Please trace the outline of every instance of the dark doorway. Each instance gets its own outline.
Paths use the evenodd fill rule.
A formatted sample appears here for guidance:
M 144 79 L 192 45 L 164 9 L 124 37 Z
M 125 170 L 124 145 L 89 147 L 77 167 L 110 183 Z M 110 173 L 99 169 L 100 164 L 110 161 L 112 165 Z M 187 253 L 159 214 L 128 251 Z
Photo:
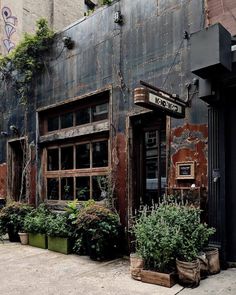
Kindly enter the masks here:
M 158 118 L 156 114 L 149 113 L 133 120 L 133 177 L 134 187 L 133 185 L 134 206 L 137 210 L 141 205 L 151 205 L 158 202 L 165 192 L 166 182 L 166 130 L 165 117 Z
M 226 116 L 226 128 L 225 132 L 226 142 L 226 194 L 225 198 L 226 202 L 226 225 L 227 233 L 226 237 L 227 241 L 227 260 L 232 262 L 236 262 L 236 127 L 235 129 L 236 123 L 236 104 L 234 101 L 230 101 L 229 106 L 226 107 L 225 118 Z
M 24 163 L 24 158 L 25 154 L 24 152 L 25 144 L 25 140 L 14 140 L 16 141 L 9 142 L 8 149 L 8 191 L 9 195 L 13 200 L 18 201 L 20 200 L 20 196 L 21 196 L 21 200 L 25 198 L 26 196 L 26 190 L 25 175 L 24 175 L 23 176 Z

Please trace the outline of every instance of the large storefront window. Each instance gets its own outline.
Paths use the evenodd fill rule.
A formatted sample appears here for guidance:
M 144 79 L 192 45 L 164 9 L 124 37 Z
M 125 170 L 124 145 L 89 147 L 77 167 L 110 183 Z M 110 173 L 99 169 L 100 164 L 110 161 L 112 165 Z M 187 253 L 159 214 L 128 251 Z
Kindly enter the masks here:
M 39 116 L 41 129 L 41 135 L 46 144 L 43 148 L 42 159 L 44 170 L 44 177 L 45 181 L 44 192 L 45 199 L 49 201 L 66 201 L 76 199 L 80 201 L 85 201 L 91 199 L 98 201 L 104 198 L 105 194 L 99 186 L 98 177 L 106 177 L 110 166 L 109 153 L 110 147 L 109 134 L 109 130 L 96 131 L 95 133 L 90 133 L 91 128 L 95 125 L 108 122 L 109 114 L 109 91 L 105 95 L 95 96 L 95 100 L 89 99 L 84 105 L 79 101 L 73 105 L 70 104 L 50 110 L 45 111 Z M 45 137 L 62 135 L 66 134 L 61 141 L 53 140 L 45 141 Z M 82 136 L 71 136 L 75 130 L 77 133 L 80 128 L 83 132 Z M 69 134 L 67 130 L 71 130 Z M 84 130 L 88 130 L 87 134 Z

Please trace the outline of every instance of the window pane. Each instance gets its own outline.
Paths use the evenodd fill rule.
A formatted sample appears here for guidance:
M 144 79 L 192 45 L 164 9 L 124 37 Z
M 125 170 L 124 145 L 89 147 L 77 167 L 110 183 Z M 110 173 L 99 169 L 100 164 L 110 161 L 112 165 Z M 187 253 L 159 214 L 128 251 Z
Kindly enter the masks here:
M 92 179 L 93 190 L 92 193 L 92 198 L 96 201 L 100 201 L 107 197 L 107 191 L 106 180 L 106 176 L 93 176 Z
M 61 128 L 65 128 L 72 127 L 73 125 L 73 113 L 65 113 L 67 114 L 61 115 Z
M 59 116 L 55 116 L 55 117 L 48 118 L 48 122 L 47 120 L 48 126 L 48 132 L 56 130 L 60 129 L 59 128 Z
M 73 200 L 74 198 L 74 181 L 73 177 L 68 177 L 66 178 L 62 178 L 61 181 L 61 199 L 64 200 Z
M 76 113 L 76 125 L 80 125 L 88 123 L 90 123 L 90 108 L 85 108 L 78 110 Z
M 50 200 L 58 200 L 59 198 L 59 180 L 56 178 L 48 178 L 47 181 L 47 199 Z
M 61 170 L 64 170 L 73 169 L 73 146 L 68 146 L 70 147 L 62 147 L 61 150 Z
M 90 166 L 90 144 L 83 144 L 76 146 L 76 167 L 77 169 L 84 168 L 89 168 Z
M 94 122 L 107 119 L 108 117 L 108 103 L 105 103 L 101 104 L 94 106 L 90 109 L 92 109 L 92 122 Z
M 93 161 L 92 166 L 95 167 L 104 167 L 108 166 L 108 141 L 103 141 L 99 142 L 96 142 L 92 144 L 93 148 Z
M 89 199 L 90 197 L 90 177 L 77 177 L 76 180 L 76 198 L 80 201 L 85 201 Z
M 57 148 L 53 148 L 55 149 L 48 149 L 47 152 L 47 161 L 48 161 L 47 165 L 47 169 L 48 171 L 59 170 L 59 149 Z

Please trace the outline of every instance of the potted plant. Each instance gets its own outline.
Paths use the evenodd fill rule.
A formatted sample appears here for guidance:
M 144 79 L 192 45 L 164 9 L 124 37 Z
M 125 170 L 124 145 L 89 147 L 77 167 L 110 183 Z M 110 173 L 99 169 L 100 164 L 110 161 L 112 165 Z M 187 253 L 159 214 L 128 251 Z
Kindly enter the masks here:
M 0 224 L 1 230 L 0 228 L 1 235 L 8 233 L 9 238 L 10 242 L 20 242 L 18 233 L 22 231 L 24 227 L 24 220 L 26 215 L 34 209 L 29 205 L 24 203 L 16 202 L 10 202 L 4 207 L 0 210 Z
M 209 237 L 216 231 L 212 228 L 208 228 L 207 224 L 200 222 L 200 217 L 201 211 L 199 208 L 184 206 L 178 206 L 179 213 L 177 218 L 175 220 L 175 226 L 179 228 L 179 241 L 176 253 L 177 258 L 176 262 L 180 283 L 191 287 L 195 287 L 199 285 L 200 281 L 200 263 L 198 258 L 199 254 L 203 249 L 204 245 L 208 242 Z
M 133 227 L 133 232 L 135 236 L 136 252 L 138 256 L 143 259 L 143 269 L 140 269 L 138 274 L 138 269 L 131 264 L 131 274 L 133 278 L 138 279 L 145 282 L 152 283 L 168 287 L 172 287 L 176 283 L 175 264 L 175 254 L 178 246 L 179 238 L 179 229 L 170 225 L 170 220 L 176 216 L 176 207 L 162 204 L 159 206 L 155 206 L 150 209 L 146 207 L 141 211 Z M 131 263 L 133 258 L 132 256 Z
M 38 208 L 26 215 L 24 222 L 24 226 L 25 230 L 29 233 L 29 245 L 45 249 L 47 248 L 46 223 L 47 225 L 46 221 L 48 217 L 51 213 L 50 212 L 46 207 L 45 204 L 41 204 Z
M 48 245 L 48 249 L 54 251 L 59 252 L 65 254 L 69 254 L 71 251 L 71 245 L 69 237 L 70 235 L 70 228 L 68 224 L 67 216 L 61 213 L 57 214 L 51 214 L 47 219 L 47 225 Z
M 120 249 L 121 233 L 121 226 L 118 214 L 105 207 L 91 203 L 91 205 L 86 206 L 79 211 L 78 217 L 76 223 L 77 226 L 76 231 L 76 237 L 74 249 L 76 253 L 81 254 L 85 254 L 89 255 L 91 259 L 97 260 L 101 260 L 113 258 L 117 255 Z

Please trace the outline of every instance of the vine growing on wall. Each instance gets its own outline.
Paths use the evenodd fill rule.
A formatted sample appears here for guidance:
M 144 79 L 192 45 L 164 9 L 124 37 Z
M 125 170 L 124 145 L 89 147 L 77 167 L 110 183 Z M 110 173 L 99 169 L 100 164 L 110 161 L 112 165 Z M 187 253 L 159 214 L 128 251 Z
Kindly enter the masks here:
M 45 61 L 44 57 L 50 48 L 53 39 L 54 33 L 49 27 L 46 19 L 42 18 L 36 22 L 36 30 L 35 34 L 25 34 L 21 42 L 17 45 L 15 49 L 5 56 L 0 56 L 0 67 L 1 79 L 8 84 L 11 84 L 16 92 L 17 95 L 20 99 L 21 103 L 26 104 L 31 92 L 31 88 L 32 82 L 36 74 L 40 74 L 45 67 Z
M 0 56 L 0 78 L 6 85 L 11 87 L 15 92 L 16 96 L 19 100 L 20 104 L 24 104 L 24 122 L 22 128 L 22 134 L 17 134 L 26 137 L 28 123 L 27 119 L 28 113 L 28 106 L 30 97 L 33 93 L 33 82 L 34 78 L 42 73 L 46 67 L 45 58 L 46 53 L 50 50 L 54 35 L 54 32 L 49 27 L 46 19 L 42 18 L 36 22 L 36 30 L 34 34 L 28 34 L 26 33 L 15 49 L 5 56 Z M 22 169 L 22 173 L 20 181 L 20 192 L 18 197 L 20 202 L 24 196 L 26 192 L 25 196 L 27 200 L 27 191 L 24 192 L 24 188 L 28 186 L 28 176 L 30 170 L 32 142 L 30 146 L 26 140 L 20 140 L 20 142 L 23 154 Z

